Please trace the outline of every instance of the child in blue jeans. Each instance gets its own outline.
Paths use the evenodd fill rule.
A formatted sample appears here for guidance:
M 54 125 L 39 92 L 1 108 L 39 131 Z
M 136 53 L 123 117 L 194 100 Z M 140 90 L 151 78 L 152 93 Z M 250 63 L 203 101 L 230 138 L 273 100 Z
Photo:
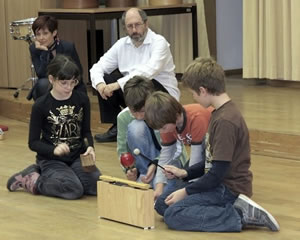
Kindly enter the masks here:
M 210 58 L 198 58 L 189 65 L 183 75 L 183 81 L 188 87 L 192 93 L 194 100 L 206 108 L 210 106 L 214 107 L 205 139 L 205 160 L 195 164 L 186 169 L 182 169 L 165 164 L 165 173 L 168 178 L 178 178 L 184 180 L 179 185 L 162 194 L 156 201 L 155 208 L 158 213 L 163 216 L 168 227 L 177 230 L 213 232 L 240 232 L 243 227 L 252 226 L 267 227 L 273 231 L 279 231 L 279 225 L 273 216 L 251 199 L 252 191 L 252 174 L 249 169 L 251 164 L 250 157 L 250 149 L 248 128 L 240 112 L 225 91 L 225 75 L 222 67 Z M 155 106 L 164 106 L 164 102 L 159 102 L 150 96 L 145 103 L 146 120 L 151 127 L 155 122 L 160 120 L 161 115 Z M 198 179 L 191 183 L 190 179 Z
M 124 87 L 124 97 L 127 107 L 118 115 L 117 120 L 118 133 L 117 136 L 117 151 L 120 159 L 122 154 L 130 152 L 135 159 L 135 168 L 131 169 L 123 169 L 126 173 L 127 178 L 130 180 L 149 183 L 155 188 L 157 181 L 162 181 L 165 186 L 168 180 L 164 177 L 163 179 L 156 179 L 157 162 L 160 156 L 161 146 L 159 132 L 154 130 L 148 126 L 144 120 L 145 110 L 144 106 L 146 99 L 151 93 L 155 91 L 152 81 L 140 76 L 135 76 L 126 83 Z M 186 153 L 184 150 L 183 153 L 176 157 L 175 162 L 177 162 L 180 167 L 186 163 Z M 134 150 L 138 148 L 141 154 L 135 154 Z M 155 198 L 160 194 L 155 192 L 155 193 Z M 151 162 L 147 159 L 155 160 Z

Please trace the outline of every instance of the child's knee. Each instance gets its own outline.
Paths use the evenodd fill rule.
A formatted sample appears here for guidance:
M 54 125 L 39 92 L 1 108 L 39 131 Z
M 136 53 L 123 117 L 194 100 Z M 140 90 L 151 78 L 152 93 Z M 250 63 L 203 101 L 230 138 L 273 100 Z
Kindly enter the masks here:
M 138 120 L 133 120 L 128 126 L 128 138 L 134 139 L 138 140 L 145 135 L 145 132 L 147 128 L 147 126 L 144 121 Z
M 155 209 L 158 214 L 162 216 L 164 216 L 165 212 L 168 207 L 168 205 L 166 205 L 164 201 L 165 199 L 162 195 L 158 197 L 155 203 Z
M 73 200 L 78 199 L 82 197 L 84 193 L 84 189 L 82 184 L 80 183 L 71 183 L 73 184 L 67 183 L 69 184 L 65 184 L 65 186 L 63 186 L 62 194 L 62 198 L 70 200 Z

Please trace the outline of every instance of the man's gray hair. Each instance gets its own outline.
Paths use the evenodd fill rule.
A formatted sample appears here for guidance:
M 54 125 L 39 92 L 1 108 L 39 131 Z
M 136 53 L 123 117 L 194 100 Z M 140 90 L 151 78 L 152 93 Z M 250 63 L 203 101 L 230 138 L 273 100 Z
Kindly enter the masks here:
M 147 15 L 145 11 L 141 9 L 137 8 L 139 14 L 142 19 L 143 22 L 145 23 L 147 20 Z M 126 11 L 122 14 L 121 22 L 122 20 L 122 25 L 125 26 L 125 21 L 126 15 L 127 13 L 130 9 Z

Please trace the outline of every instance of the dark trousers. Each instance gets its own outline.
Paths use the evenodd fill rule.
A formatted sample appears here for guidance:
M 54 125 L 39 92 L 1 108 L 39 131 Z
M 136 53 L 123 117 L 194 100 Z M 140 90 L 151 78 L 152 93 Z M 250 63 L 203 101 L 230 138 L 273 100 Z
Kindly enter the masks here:
M 42 160 L 37 163 L 40 168 L 40 176 L 37 181 L 37 189 L 39 194 L 66 199 L 77 199 L 85 195 L 97 195 L 97 182 L 101 174 L 99 169 L 93 172 L 85 172 L 82 167 L 80 157 L 73 162 L 70 166 L 63 162 L 54 160 Z
M 116 124 L 117 122 L 117 117 L 121 110 L 126 107 L 125 100 L 124 101 L 123 91 L 120 89 L 116 91 L 114 91 L 113 95 L 106 100 L 104 100 L 98 92 L 97 90 L 97 93 L 99 105 L 100 114 L 100 118 L 102 123 L 109 123 Z M 120 78 L 123 76 L 119 73 L 115 73 L 111 74 L 105 74 L 104 77 L 106 84 L 114 83 L 115 82 Z M 163 85 L 158 82 L 158 81 L 154 79 L 152 80 L 154 87 L 155 91 L 162 91 L 168 93 L 168 92 Z

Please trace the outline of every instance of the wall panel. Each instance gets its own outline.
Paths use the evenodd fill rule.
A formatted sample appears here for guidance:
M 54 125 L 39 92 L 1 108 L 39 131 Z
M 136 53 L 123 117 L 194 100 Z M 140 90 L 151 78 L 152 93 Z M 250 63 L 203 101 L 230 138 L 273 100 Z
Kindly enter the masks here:
M 7 40 L 8 66 L 9 78 L 8 87 L 17 87 L 21 85 L 27 78 L 31 76 L 30 69 L 31 62 L 30 59 L 30 54 L 28 48 L 29 46 L 27 42 L 23 40 L 13 40 L 9 34 L 7 34 L 6 39 Z M 36 17 L 38 10 L 40 7 L 40 0 L 5 0 L 6 22 L 8 24 L 13 21 Z M 6 26 L 8 30 L 10 28 Z
M 7 24 L 5 18 L 5 0 L 0 0 L 0 23 L 3 23 L 1 24 L 0 25 L 0 47 L 1 51 L 0 58 L 0 70 L 1 74 L 0 83 L 0 87 L 8 87 L 8 80 L 7 61 L 7 56 L 6 39 L 6 35 L 8 34 L 6 26 Z

